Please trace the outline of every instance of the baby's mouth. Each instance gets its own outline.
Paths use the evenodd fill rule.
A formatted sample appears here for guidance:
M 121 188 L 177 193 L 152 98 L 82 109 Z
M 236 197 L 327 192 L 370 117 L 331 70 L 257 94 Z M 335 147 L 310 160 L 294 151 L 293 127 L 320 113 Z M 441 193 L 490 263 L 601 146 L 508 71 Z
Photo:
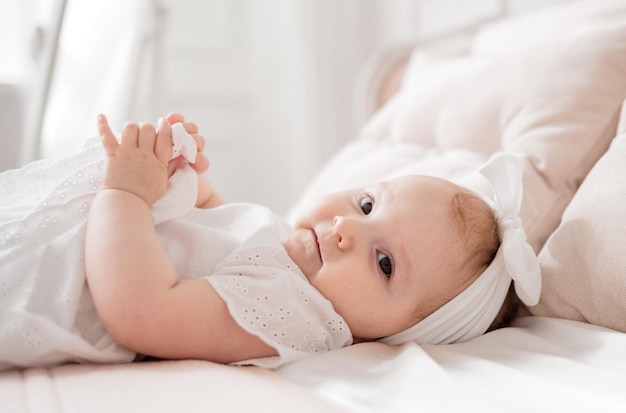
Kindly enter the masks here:
M 320 262 L 323 262 L 322 258 L 321 247 L 320 242 L 319 244 L 319 239 L 315 230 L 316 229 L 311 229 L 313 236 L 315 244 L 315 246 Z

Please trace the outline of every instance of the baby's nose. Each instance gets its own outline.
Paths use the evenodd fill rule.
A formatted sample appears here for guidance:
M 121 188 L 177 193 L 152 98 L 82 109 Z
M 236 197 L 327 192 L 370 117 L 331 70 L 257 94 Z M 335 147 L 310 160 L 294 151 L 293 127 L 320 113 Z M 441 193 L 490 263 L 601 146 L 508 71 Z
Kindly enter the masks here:
M 348 218 L 341 216 L 335 216 L 333 220 L 333 232 L 337 235 L 338 239 L 338 244 L 337 244 L 340 249 L 349 249 L 352 244 L 354 228 L 354 222 Z

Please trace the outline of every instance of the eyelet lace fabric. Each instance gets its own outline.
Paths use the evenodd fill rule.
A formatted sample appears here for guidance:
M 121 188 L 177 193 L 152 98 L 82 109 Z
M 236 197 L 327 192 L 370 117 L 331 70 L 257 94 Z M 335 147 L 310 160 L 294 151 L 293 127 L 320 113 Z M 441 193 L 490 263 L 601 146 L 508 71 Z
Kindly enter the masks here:
M 280 239 L 281 232 L 287 224 L 267 208 L 259 205 L 243 203 L 236 203 L 205 210 L 195 209 L 179 219 L 165 222 L 156 226 L 161 243 L 171 256 L 178 273 L 190 278 L 205 278 L 226 303 L 232 317 L 243 329 L 257 336 L 278 351 L 279 356 L 242 361 L 234 364 L 251 364 L 272 368 L 314 354 L 344 347 L 352 342 L 351 332 L 342 317 L 336 313 L 331 303 L 314 288 L 287 254 Z
M 227 303 L 230 313 L 243 328 L 252 333 L 257 335 L 265 342 L 278 350 L 281 359 L 271 358 L 245 361 L 237 364 L 254 364 L 272 367 L 302 358 L 304 356 L 336 349 L 350 344 L 352 339 L 350 331 L 346 323 L 334 310 L 331 303 L 312 287 L 308 281 L 283 250 L 267 248 L 256 248 L 236 252 L 229 256 L 216 270 L 216 274 L 207 279 Z
M 132 361 L 134 353 L 116 344 L 107 333 L 99 321 L 85 283 L 84 266 L 84 241 L 86 220 L 93 197 L 101 185 L 104 162 L 98 142 L 94 140 L 82 151 L 59 158 L 39 161 L 17 170 L 0 173 L 0 371 L 14 366 L 23 367 L 52 365 L 67 361 L 86 361 L 97 362 Z
M 102 363 L 132 361 L 136 354 L 115 343 L 103 327 L 95 310 L 84 273 L 84 247 L 86 220 L 92 200 L 101 185 L 105 164 L 99 142 L 95 138 L 77 153 L 54 159 L 35 162 L 21 169 L 0 173 L 0 370 L 15 367 L 47 366 L 69 361 Z M 251 204 L 231 204 L 208 210 L 193 209 L 194 197 L 181 197 L 169 189 L 163 199 L 166 205 L 155 228 L 160 241 L 170 257 L 180 278 L 206 278 L 225 301 L 234 319 L 245 329 L 278 350 L 281 356 L 239 363 L 274 367 L 308 355 L 341 347 L 351 342 L 351 335 L 345 323 L 328 301 L 311 286 L 283 249 L 279 234 L 282 222 L 267 208 Z M 173 186 L 185 185 L 185 173 L 171 181 Z

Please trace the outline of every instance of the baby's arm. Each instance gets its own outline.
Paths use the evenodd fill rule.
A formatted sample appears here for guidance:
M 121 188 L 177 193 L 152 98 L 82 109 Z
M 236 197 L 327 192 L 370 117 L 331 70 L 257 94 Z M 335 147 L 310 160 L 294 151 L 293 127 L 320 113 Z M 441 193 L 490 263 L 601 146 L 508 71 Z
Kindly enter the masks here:
M 214 190 L 212 186 L 206 177 L 207 176 L 200 175 L 198 178 L 198 196 L 196 204 L 196 208 L 210 208 L 224 204 L 225 200 L 216 192 Z
M 168 122 L 162 122 L 157 134 L 151 125 L 127 124 L 123 130 L 121 143 L 118 144 L 104 117 L 99 117 L 98 126 L 107 158 L 104 187 L 95 197 L 89 213 L 85 246 L 87 280 L 99 315 L 106 329 L 117 342 L 139 353 L 170 359 L 193 358 L 227 363 L 252 358 L 276 355 L 276 351 L 257 337 L 245 331 L 232 319 L 225 303 L 206 280 L 178 280 L 175 268 L 158 241 L 152 221 L 150 206 L 164 193 L 167 183 L 167 163 L 171 154 L 171 130 Z
M 205 144 L 205 140 L 198 132 L 198 128 L 196 124 L 191 122 L 186 122 L 183 115 L 176 113 L 171 113 L 166 118 L 170 124 L 182 123 L 187 133 L 191 134 L 196 141 L 198 153 L 196 159 L 196 163 L 192 166 L 198 174 L 198 193 L 196 207 L 201 208 L 211 208 L 225 203 L 225 201 L 214 189 L 204 174 L 209 166 L 209 162 L 203 152 Z

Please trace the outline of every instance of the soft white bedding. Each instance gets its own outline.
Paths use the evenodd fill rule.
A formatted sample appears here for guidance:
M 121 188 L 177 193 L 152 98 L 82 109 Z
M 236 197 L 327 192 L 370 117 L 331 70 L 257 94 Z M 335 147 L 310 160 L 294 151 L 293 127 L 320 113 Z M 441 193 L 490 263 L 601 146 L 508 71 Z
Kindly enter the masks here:
M 575 297 L 585 281 L 596 291 L 606 291 L 606 269 L 610 270 L 610 290 L 619 294 L 611 299 L 626 303 L 626 261 L 614 247 L 612 257 L 577 255 L 576 280 L 572 280 L 566 251 L 594 251 L 588 245 L 624 245 L 623 224 L 611 225 L 611 218 L 623 220 L 623 201 L 626 197 L 623 156 L 626 135 L 614 140 L 626 89 L 626 3 L 622 0 L 589 0 L 551 9 L 537 15 L 488 27 L 479 34 L 467 55 L 451 59 L 415 52 L 400 96 L 379 112 L 364 128 L 363 134 L 330 161 L 303 195 L 299 205 L 322 191 L 358 184 L 360 179 L 383 178 L 410 172 L 430 172 L 480 186 L 464 176 L 497 150 L 518 152 L 526 160 L 525 179 L 524 223 L 550 282 L 544 283 L 543 305 L 531 311 L 552 317 L 523 316 L 512 327 L 495 331 L 465 343 L 441 346 L 408 344 L 397 348 L 378 343 L 363 343 L 288 364 L 276 370 L 226 366 L 201 361 L 174 361 L 111 365 L 74 365 L 0 373 L 0 412 L 19 412 L 214 411 L 331 412 L 475 412 L 626 412 L 626 333 L 567 319 L 581 314 L 597 324 L 626 317 L 620 308 L 586 302 L 586 308 L 574 308 L 571 300 L 565 313 L 556 299 Z M 586 222 L 592 237 L 581 240 L 566 235 L 573 223 Z M 597 187 L 620 189 L 603 193 L 602 204 L 596 207 Z M 572 198 L 591 169 L 590 181 Z M 600 215 L 602 227 L 584 214 Z M 584 270 L 591 261 L 594 271 Z M 621 127 L 626 126 L 623 109 Z M 524 74 L 533 73 L 531 82 Z
M 405 412 L 409 411 L 442 412 L 462 411 L 477 412 L 565 412 L 601 412 L 624 411 L 626 404 L 624 385 L 626 378 L 626 335 L 598 327 L 573 321 L 539 317 L 527 317 L 519 320 L 515 327 L 499 330 L 465 343 L 438 346 L 409 344 L 394 348 L 377 343 L 364 343 L 285 366 L 278 371 L 284 377 L 309 388 L 326 399 L 355 412 Z
M 5 372 L 0 375 L 0 410 L 4 413 L 22 412 L 26 413 L 145 412 L 254 412 L 341 412 L 342 410 L 307 389 L 284 380 L 273 371 L 255 367 L 240 368 L 199 361 L 170 361 L 112 365 L 70 365 L 49 369 L 33 369 L 22 371 Z
M 363 343 L 296 362 L 274 371 L 253 367 L 231 367 L 202 361 L 174 361 L 113 365 L 77 365 L 9 372 L 0 375 L 0 406 L 3 412 L 55 413 L 112 412 L 255 412 L 453 412 L 623 412 L 626 408 L 626 335 L 580 322 L 539 317 L 527 317 L 519 320 L 514 327 L 496 331 L 466 343 L 441 346 L 419 346 L 414 344 L 392 347 L 378 343 Z

